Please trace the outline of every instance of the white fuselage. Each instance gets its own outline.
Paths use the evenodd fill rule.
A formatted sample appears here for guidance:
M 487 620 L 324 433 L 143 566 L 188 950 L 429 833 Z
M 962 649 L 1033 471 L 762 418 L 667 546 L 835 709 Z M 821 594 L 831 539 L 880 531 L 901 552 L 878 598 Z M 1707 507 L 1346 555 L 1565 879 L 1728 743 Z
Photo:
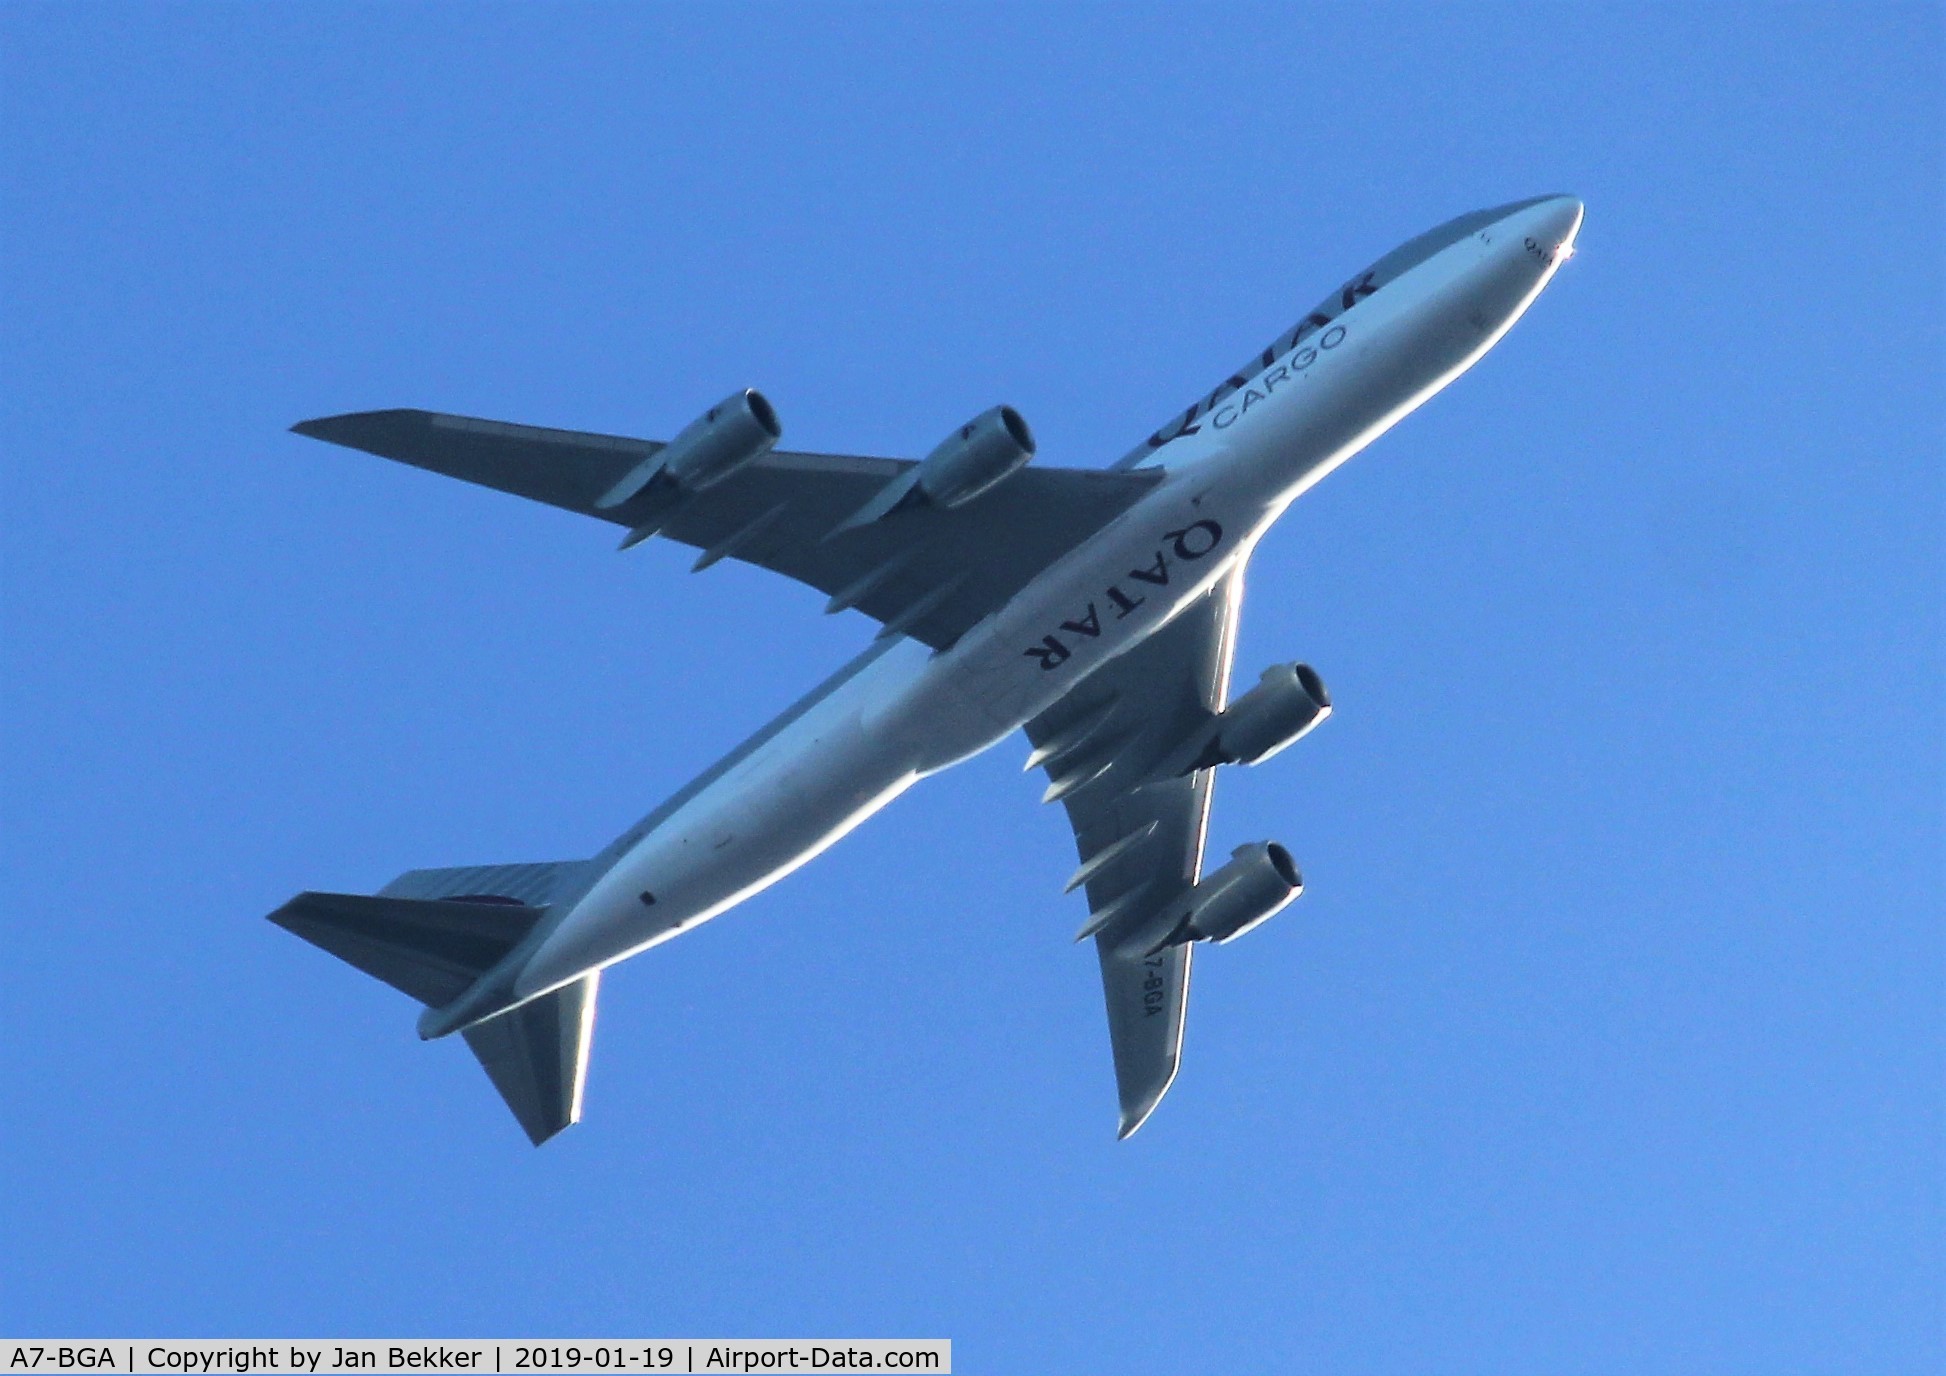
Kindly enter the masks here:
M 1560 198 L 1529 205 L 1437 251 L 1370 296 L 1353 301 L 1320 329 L 1191 413 L 1198 420 L 1156 449 L 1170 473 L 1149 495 L 1054 565 L 944 653 L 903 638 L 883 642 L 604 852 L 607 867 L 555 924 L 512 982 L 515 1000 L 532 998 L 701 923 L 797 869 L 923 777 L 995 745 L 1063 697 L 1095 669 L 1145 639 L 1234 568 L 1288 504 L 1470 365 L 1514 322 L 1552 274 L 1579 224 L 1579 204 Z

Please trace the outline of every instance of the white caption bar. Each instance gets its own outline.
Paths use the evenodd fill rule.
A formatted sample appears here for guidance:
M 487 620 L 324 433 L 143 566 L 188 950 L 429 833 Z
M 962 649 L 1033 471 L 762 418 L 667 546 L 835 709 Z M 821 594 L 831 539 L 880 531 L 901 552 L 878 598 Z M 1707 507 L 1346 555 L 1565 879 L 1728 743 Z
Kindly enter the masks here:
M 637 1339 L 589 1340 L 368 1340 L 322 1341 L 281 1339 L 221 1340 L 98 1339 L 0 1340 L 0 1376 L 22 1373 L 168 1373 L 172 1376 L 251 1376 L 266 1372 L 337 1376 L 341 1373 L 505 1373 L 509 1376 L 575 1373 L 951 1372 L 950 1339 Z

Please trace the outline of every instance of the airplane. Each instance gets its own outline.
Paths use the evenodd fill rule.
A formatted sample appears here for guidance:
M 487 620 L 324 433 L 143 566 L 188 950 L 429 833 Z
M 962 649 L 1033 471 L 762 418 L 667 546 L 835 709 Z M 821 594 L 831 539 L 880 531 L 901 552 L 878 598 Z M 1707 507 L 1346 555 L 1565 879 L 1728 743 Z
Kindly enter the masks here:
M 1318 674 L 1305 663 L 1275 664 L 1234 701 L 1227 695 L 1246 566 L 1258 541 L 1293 501 L 1475 363 L 1517 321 L 1571 253 L 1585 213 L 1578 198 L 1552 194 L 1459 216 L 1385 254 L 1107 469 L 1028 466 L 1037 446 L 1025 420 L 1005 404 L 980 413 L 916 461 L 783 451 L 777 411 L 756 389 L 735 392 L 666 443 L 394 408 L 302 421 L 293 431 L 608 521 L 623 529 L 622 549 L 657 535 L 698 549 L 697 571 L 730 557 L 781 573 L 828 594 L 827 613 L 855 608 L 882 625 L 871 646 L 590 859 L 411 870 L 373 895 L 302 892 L 269 919 L 420 1002 L 422 1039 L 461 1034 L 535 1146 L 580 1120 L 599 981 L 603 969 L 693 928 L 795 871 L 920 780 L 1025 731 L 1048 800 L 1064 804 L 1080 859 L 1066 890 L 1084 888 L 1091 913 L 1075 940 L 1093 940 L 1100 966 L 1124 1139 L 1148 1120 L 1179 1067 L 1193 949 L 1231 942 L 1277 913 L 1302 892 L 1300 872 L 1283 845 L 1254 841 L 1206 875 L 1202 860 L 1216 768 L 1267 761 L 1326 719 L 1332 702 Z

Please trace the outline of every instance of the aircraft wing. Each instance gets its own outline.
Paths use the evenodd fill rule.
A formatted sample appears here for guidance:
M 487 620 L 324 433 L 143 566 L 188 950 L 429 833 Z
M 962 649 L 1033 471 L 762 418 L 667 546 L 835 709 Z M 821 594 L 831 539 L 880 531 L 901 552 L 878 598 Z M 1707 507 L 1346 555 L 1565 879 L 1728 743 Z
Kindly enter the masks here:
M 702 550 L 697 569 L 729 556 L 778 572 L 829 594 L 828 612 L 854 606 L 893 630 L 943 649 L 1071 549 L 1126 510 L 1162 478 L 1159 470 L 1095 471 L 1030 466 L 957 509 L 922 508 L 825 538 L 912 463 L 906 460 L 773 451 L 695 496 L 666 521 L 659 533 Z M 416 410 L 382 410 L 323 418 L 294 425 L 294 431 L 588 515 L 628 523 L 595 507 L 597 500 L 646 458 L 664 448 L 659 442 L 510 424 Z
M 1180 896 L 1200 875 L 1214 771 L 1155 777 L 1158 764 L 1225 703 L 1243 582 L 1242 565 L 1159 632 L 1091 674 L 1075 691 L 1027 726 L 1033 756 L 1051 778 L 1046 797 L 1065 803 L 1081 862 L 1069 888 L 1085 886 L 1092 915 L 1080 934 L 1096 936 L 1120 1103 L 1120 1137 L 1132 1134 L 1160 1101 L 1178 1071 L 1193 946 L 1174 945 L 1146 958 L 1118 956 L 1112 948 L 1116 937 Z

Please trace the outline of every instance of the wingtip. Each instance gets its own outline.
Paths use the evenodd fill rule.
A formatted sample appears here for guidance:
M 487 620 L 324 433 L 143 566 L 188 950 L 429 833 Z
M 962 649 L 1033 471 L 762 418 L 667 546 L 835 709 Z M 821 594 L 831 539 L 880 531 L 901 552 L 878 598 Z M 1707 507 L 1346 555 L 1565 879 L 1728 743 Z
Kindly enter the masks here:
M 1152 1085 L 1136 1091 L 1132 1099 L 1125 1097 L 1120 1106 L 1120 1125 L 1117 1140 L 1126 1140 L 1146 1123 L 1166 1096 L 1180 1069 L 1180 1055 L 1172 1058 L 1165 1076 L 1159 1085 Z
M 368 424 L 372 417 L 386 413 L 348 413 L 302 420 L 289 427 L 291 433 L 305 437 L 333 443 L 346 444 L 356 439 L 361 422 Z
M 1126 1140 L 1144 1126 L 1159 1105 L 1168 1087 L 1165 1083 L 1162 1090 L 1144 1102 L 1121 1108 L 1117 1140 Z
M 406 408 L 390 408 L 317 417 L 299 421 L 289 427 L 291 433 L 310 438 L 357 447 L 360 441 L 403 425 L 426 421 L 429 413 Z

